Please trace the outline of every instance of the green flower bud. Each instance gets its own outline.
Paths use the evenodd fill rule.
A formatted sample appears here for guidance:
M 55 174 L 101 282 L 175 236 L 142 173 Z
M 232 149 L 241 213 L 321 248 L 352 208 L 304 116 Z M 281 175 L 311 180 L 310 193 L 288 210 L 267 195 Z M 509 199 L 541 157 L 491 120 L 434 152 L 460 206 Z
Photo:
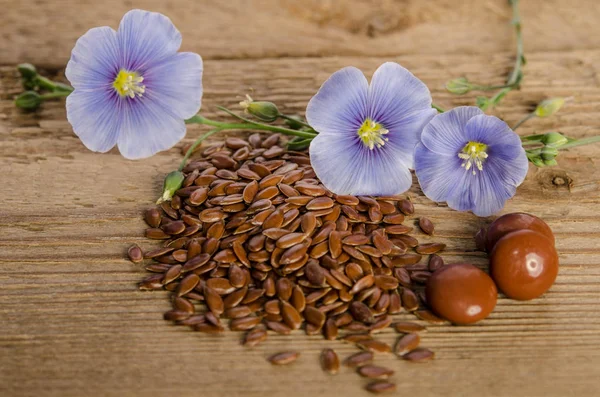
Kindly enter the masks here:
M 539 157 L 532 157 L 534 158 L 529 158 L 529 159 L 535 166 L 540 167 L 540 168 L 545 166 L 544 161 Z
M 291 129 L 295 130 L 299 130 L 303 128 L 305 126 L 304 125 L 300 123 L 304 121 L 301 116 L 293 115 L 288 117 L 290 118 L 285 120 L 285 124 Z
M 28 63 L 18 64 L 17 68 L 23 79 L 27 80 L 31 80 L 35 78 L 38 74 L 36 69 L 34 65 Z
M 15 105 L 20 108 L 30 110 L 35 110 L 40 106 L 43 101 L 42 97 L 38 93 L 34 91 L 27 91 L 20 94 L 15 100 Z
M 248 95 L 246 95 L 247 99 L 239 103 L 244 108 L 245 112 L 253 116 L 262 121 L 268 122 L 272 122 L 278 119 L 279 115 L 279 112 L 277 107 L 274 103 L 265 101 L 255 101 Z
M 554 148 L 559 147 L 569 142 L 568 141 L 568 140 L 565 136 L 558 132 L 550 132 L 545 134 L 544 134 L 541 140 L 542 143 L 547 146 L 552 147 Z
M 158 204 L 165 201 L 170 201 L 177 190 L 180 189 L 185 178 L 184 174 L 180 171 L 173 171 L 167 175 L 164 181 L 162 197 L 157 201 L 157 205 Z
M 545 161 L 553 160 L 558 154 L 558 149 L 548 146 L 544 146 L 541 150 L 541 158 Z
M 451 80 L 446 83 L 446 89 L 451 93 L 459 95 L 465 94 L 471 91 L 472 87 L 467 78 L 462 77 Z
M 565 102 L 565 98 L 559 97 L 555 98 L 552 98 L 544 100 L 538 104 L 534 112 L 536 116 L 541 118 L 550 116 L 554 114 L 559 111 L 559 109 L 563 106 Z
M 544 162 L 543 162 L 545 166 L 554 166 L 558 165 L 557 161 L 554 159 L 550 160 L 544 160 Z

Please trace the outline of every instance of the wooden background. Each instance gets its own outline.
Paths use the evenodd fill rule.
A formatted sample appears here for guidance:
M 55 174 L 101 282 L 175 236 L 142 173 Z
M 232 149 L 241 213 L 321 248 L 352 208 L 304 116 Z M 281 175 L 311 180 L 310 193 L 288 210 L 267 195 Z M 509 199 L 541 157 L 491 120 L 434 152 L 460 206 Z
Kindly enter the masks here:
M 445 80 L 466 74 L 472 81 L 501 83 L 512 65 L 514 44 L 505 0 L 422 1 L 418 0 L 302 0 L 68 1 L 0 1 L 0 289 L 0 396 L 289 396 L 366 395 L 360 378 L 346 369 L 333 378 L 320 372 L 317 353 L 324 347 L 334 347 L 342 357 L 355 350 L 347 345 L 297 333 L 290 337 L 272 336 L 260 347 L 250 351 L 239 346 L 239 334 L 228 332 L 222 337 L 205 336 L 164 322 L 161 315 L 169 306 L 166 292 L 138 292 L 135 283 L 145 275 L 144 269 L 123 259 L 128 246 L 135 242 L 148 249 L 155 244 L 143 238 L 142 212 L 158 197 L 162 177 L 178 165 L 181 145 L 196 138 L 204 128 L 193 125 L 179 147 L 146 160 L 134 162 L 122 159 L 115 150 L 105 155 L 88 152 L 70 130 L 62 101 L 48 103 L 35 113 L 16 111 L 11 100 L 21 91 L 13 65 L 28 60 L 60 76 L 76 38 L 89 28 L 106 24 L 116 27 L 123 13 L 134 6 L 168 14 L 184 34 L 184 49 L 199 52 L 205 60 L 203 112 L 213 117 L 215 104 L 234 106 L 251 88 L 256 98 L 268 98 L 292 113 L 302 113 L 307 102 L 327 76 L 342 66 L 355 65 L 370 75 L 382 61 L 394 60 L 409 68 L 431 88 L 435 102 L 444 107 L 473 104 L 476 93 L 457 98 L 443 90 Z M 598 396 L 600 368 L 600 144 L 574 149 L 560 155 L 558 168 L 532 169 L 505 212 L 526 211 L 543 217 L 555 231 L 562 268 L 554 288 L 542 298 L 527 303 L 500 299 L 496 310 L 489 319 L 470 327 L 430 326 L 422 342 L 437 352 L 436 362 L 414 366 L 389 356 L 377 358 L 379 363 L 394 367 L 400 394 L 416 396 Z M 525 134 L 557 130 L 578 138 L 600 133 L 600 25 L 600 3 L 594 0 L 525 0 L 522 5 L 527 63 L 522 91 L 511 93 L 493 113 L 514 124 L 546 96 L 573 96 L 573 100 L 555 117 L 530 121 L 519 132 Z M 491 220 L 453 211 L 425 199 L 415 183 L 410 193 L 416 203 L 417 215 L 427 215 L 437 224 L 437 240 L 448 244 L 445 261 L 467 260 L 482 266 L 487 260 L 474 250 L 473 235 L 482 224 Z M 264 360 L 267 355 L 288 347 L 302 350 L 301 360 L 286 368 L 274 368 Z M 390 330 L 381 337 L 390 343 L 396 337 Z

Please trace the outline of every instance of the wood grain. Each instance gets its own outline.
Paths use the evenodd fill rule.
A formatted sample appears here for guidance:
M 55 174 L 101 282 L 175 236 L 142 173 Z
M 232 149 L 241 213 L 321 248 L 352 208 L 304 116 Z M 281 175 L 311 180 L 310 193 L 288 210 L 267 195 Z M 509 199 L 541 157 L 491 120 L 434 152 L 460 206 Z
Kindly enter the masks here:
M 348 345 L 305 336 L 300 331 L 289 337 L 271 335 L 265 345 L 250 351 L 239 344 L 240 334 L 227 332 L 223 337 L 204 336 L 163 322 L 161 313 L 169 308 L 167 292 L 137 292 L 136 283 L 145 275 L 144 269 L 125 260 L 126 247 L 135 242 L 147 249 L 157 245 L 143 237 L 142 211 L 158 197 L 163 175 L 175 168 L 181 158 L 179 148 L 199 135 L 204 128 L 192 125 L 185 140 L 176 148 L 143 161 L 126 161 L 114 150 L 107 154 L 89 153 L 76 138 L 65 118 L 63 101 L 47 103 L 36 113 L 16 111 L 11 100 L 20 90 L 16 74 L 11 67 L 0 67 L 0 338 L 0 396 L 249 396 L 364 395 L 364 381 L 347 369 L 332 377 L 321 372 L 318 362 L 320 348 L 333 347 L 342 358 L 355 350 Z M 573 396 L 597 394 L 600 359 L 600 168 L 598 145 L 568 150 L 559 157 L 560 166 L 542 170 L 531 168 L 527 179 L 503 212 L 526 211 L 543 217 L 555 231 L 561 264 L 560 274 L 552 291 L 532 302 L 516 302 L 501 297 L 491 318 L 470 327 L 431 326 L 423 336 L 423 345 L 434 349 L 437 359 L 427 365 L 412 365 L 388 356 L 377 357 L 377 362 L 395 369 L 400 393 L 418 396 Z M 430 87 L 435 101 L 446 108 L 474 103 L 475 93 L 459 98 L 443 92 L 444 81 L 463 74 L 475 81 L 501 83 L 513 60 L 510 52 L 483 55 L 432 51 L 433 55 L 214 60 L 205 62 L 204 114 L 219 117 L 213 110 L 217 104 L 232 106 L 252 87 L 255 97 L 272 99 L 290 113 L 302 113 L 308 100 L 327 76 L 342 66 L 356 65 L 370 75 L 381 62 L 394 59 L 410 69 Z M 558 130 L 574 137 L 592 136 L 600 131 L 599 50 L 540 51 L 529 54 L 523 90 L 509 94 L 495 113 L 512 124 L 522 117 L 543 97 L 573 96 L 573 100 L 554 118 L 533 120 L 518 131 L 522 134 Z M 436 225 L 436 239 L 449 245 L 443 256 L 448 261 L 469 261 L 485 267 L 486 257 L 474 251 L 473 234 L 488 220 L 449 210 L 445 205 L 429 202 L 414 183 L 411 193 L 418 215 L 426 214 Z M 295 348 L 303 352 L 297 363 L 285 368 L 274 368 L 265 360 L 271 353 Z M 389 329 L 380 338 L 391 343 L 395 336 Z
M 82 0 L 20 1 L 0 0 L 0 64 L 31 62 L 41 66 L 60 67 L 66 63 L 76 40 L 91 27 L 110 26 L 116 29 L 123 13 L 135 7 L 164 13 L 170 17 L 183 35 L 183 50 L 199 52 L 205 59 L 233 59 L 317 56 L 385 56 L 403 54 L 487 54 L 511 50 L 514 44 L 509 22 L 511 15 L 506 0 L 286 0 L 173 0 L 106 0 L 102 1 Z M 595 0 L 522 0 L 521 4 L 527 52 L 597 48 L 597 22 L 600 18 L 600 3 Z

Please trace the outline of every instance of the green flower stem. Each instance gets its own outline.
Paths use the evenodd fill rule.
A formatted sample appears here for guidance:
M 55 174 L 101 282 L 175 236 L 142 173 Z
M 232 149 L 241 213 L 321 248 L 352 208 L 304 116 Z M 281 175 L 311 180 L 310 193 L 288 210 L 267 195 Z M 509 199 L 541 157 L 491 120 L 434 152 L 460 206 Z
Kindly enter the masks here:
M 240 129 L 251 130 L 259 130 L 283 133 L 283 134 L 296 136 L 304 138 L 314 138 L 317 134 L 309 132 L 306 132 L 289 129 L 283 127 L 268 125 L 244 119 L 240 116 L 237 116 L 246 122 L 242 123 L 228 123 L 220 122 L 208 119 L 200 115 L 196 115 L 186 121 L 187 124 L 203 124 L 215 127 L 224 130 Z
M 42 88 L 52 91 L 54 91 L 56 86 L 53 81 L 47 78 L 40 75 L 35 76 L 35 82 Z
M 221 131 L 221 129 L 220 128 L 216 128 L 199 137 L 190 148 L 189 148 L 181 162 L 180 167 L 179 165 L 178 171 L 182 171 L 187 161 L 197 147 L 206 139 L 212 135 L 216 133 Z
M 507 81 L 507 86 L 512 86 L 518 83 L 522 77 L 522 68 L 524 60 L 524 52 L 522 32 L 521 25 L 521 20 L 518 7 L 518 0 L 509 0 L 512 7 L 513 12 L 513 16 L 512 23 L 515 28 L 517 47 L 517 51 L 516 55 L 515 64 L 512 72 Z
M 525 61 L 523 41 L 520 16 L 518 6 L 518 0 L 509 0 L 513 13 L 512 23 L 515 29 L 516 39 L 516 56 L 514 65 L 511 73 L 508 77 L 505 86 L 497 93 L 492 97 L 488 99 L 483 96 L 484 101 L 482 105 L 477 104 L 485 111 L 490 106 L 494 107 L 511 91 L 519 86 L 523 77 L 522 69 Z
M 57 91 L 66 92 L 67 94 L 62 96 L 68 96 L 68 93 L 70 93 L 74 91 L 74 88 L 68 85 L 60 83 L 57 83 L 47 78 L 40 75 L 37 75 L 34 80 L 40 87 L 50 91 Z
M 54 90 L 55 91 L 62 91 L 70 93 L 74 91 L 74 88 L 71 86 L 70 85 L 58 82 L 54 82 L 55 85 Z
M 43 100 L 58 98 L 66 97 L 70 95 L 72 93 L 69 91 L 55 91 L 53 92 L 40 95 L 40 98 Z
M 504 96 L 514 89 L 519 86 L 523 75 L 522 70 L 524 59 L 524 50 L 520 16 L 518 6 L 518 0 L 508 0 L 512 7 L 513 13 L 512 25 L 514 25 L 515 29 L 517 48 L 515 62 L 513 69 L 507 80 L 505 89 L 504 88 L 491 98 L 490 102 L 494 105 L 496 105 L 501 101 Z
M 523 118 L 512 127 L 513 130 L 515 130 L 524 123 L 532 118 L 536 117 L 535 113 L 531 113 L 529 114 Z
M 512 88 L 510 89 L 515 88 L 516 84 L 503 84 L 505 85 L 490 86 L 492 85 L 487 86 L 483 85 L 471 85 L 469 86 L 470 90 L 477 91 L 490 91 L 499 89 Z
M 586 138 L 578 139 L 558 147 L 557 150 L 562 150 L 585 145 L 593 143 L 600 142 L 600 135 L 596 136 L 594 136 Z
M 526 146 L 531 145 L 541 144 L 541 142 L 539 141 L 523 141 L 522 139 L 522 146 Z
M 445 111 L 444 109 L 437 105 L 433 103 L 432 103 L 431 107 L 435 109 L 440 113 L 444 113 Z
M 289 120 L 304 126 L 305 127 L 311 128 L 311 130 L 315 130 L 307 123 L 302 121 L 287 115 L 279 113 L 278 116 L 279 117 L 286 120 Z

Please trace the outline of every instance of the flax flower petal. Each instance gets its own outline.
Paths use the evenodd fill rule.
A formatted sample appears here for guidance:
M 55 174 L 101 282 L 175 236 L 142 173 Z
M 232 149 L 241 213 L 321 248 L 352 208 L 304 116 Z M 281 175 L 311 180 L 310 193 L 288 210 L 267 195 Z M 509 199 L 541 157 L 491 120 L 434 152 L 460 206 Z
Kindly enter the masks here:
M 475 116 L 485 114 L 479 108 L 471 106 L 467 107 L 458 107 L 444 113 L 442 113 L 433 118 L 424 130 L 421 139 L 422 143 L 429 149 L 439 154 L 452 155 L 456 155 L 458 149 L 462 149 L 468 141 L 468 138 L 463 131 L 468 121 Z
M 128 12 L 123 16 L 117 33 L 121 52 L 120 62 L 123 69 L 140 71 L 143 74 L 151 64 L 173 55 L 178 51 L 181 45 L 182 39 L 181 35 L 169 18 L 162 14 L 158 13 L 145 11 L 136 9 Z
M 306 113 L 307 122 L 321 134 L 353 135 L 357 137 L 356 133 L 367 116 L 367 103 L 368 83 L 364 75 L 359 69 L 352 67 L 346 67 L 334 73 L 321 87 L 317 93 L 308 103 Z
M 150 100 L 157 101 L 160 106 L 165 109 L 170 109 L 173 114 L 179 118 L 186 119 L 195 115 L 199 110 L 201 106 L 202 90 L 202 80 L 203 66 L 202 59 L 198 54 L 186 52 L 188 53 L 179 53 L 160 62 L 151 66 L 144 76 L 146 85 L 146 97 Z
M 459 166 L 463 162 L 455 155 L 442 155 L 431 151 L 420 142 L 415 149 L 415 167 L 418 180 L 422 190 L 430 200 L 437 202 L 446 201 L 449 192 L 453 189 L 456 182 L 465 170 Z
M 120 111 L 120 122 L 121 128 L 118 139 L 118 144 L 119 150 L 124 157 L 130 159 L 139 159 L 149 157 L 158 152 L 166 150 L 171 148 L 185 136 L 186 127 L 183 120 L 163 111 L 165 110 L 155 101 L 148 100 L 133 104 L 133 106 L 123 106 Z
M 70 83 L 76 90 L 83 89 L 92 90 L 105 89 L 109 89 L 119 69 L 119 57 L 120 52 L 116 32 L 109 27 L 100 27 L 91 29 L 78 39 L 72 53 L 70 61 L 68 62 L 65 74 Z
M 311 142 L 310 149 L 311 162 L 318 177 L 327 188 L 338 194 L 367 195 L 392 195 L 401 193 L 409 189 L 412 183 L 412 176 L 402 157 L 391 150 L 374 149 L 370 150 L 353 137 L 341 137 L 331 134 L 320 134 Z
M 391 62 L 386 62 L 377 69 L 373 76 L 369 90 L 369 118 L 383 125 L 390 132 L 387 136 L 390 145 L 395 145 L 394 149 L 410 169 L 414 167 L 414 149 L 420 138 L 421 132 L 437 111 L 431 107 L 432 101 L 430 92 L 426 85 L 406 69 L 398 64 Z
M 103 153 L 108 151 L 116 144 L 120 129 L 120 118 L 115 115 L 114 109 L 115 101 L 118 99 L 105 94 L 107 93 L 80 89 L 77 89 L 66 98 L 67 118 L 75 133 L 89 150 Z

